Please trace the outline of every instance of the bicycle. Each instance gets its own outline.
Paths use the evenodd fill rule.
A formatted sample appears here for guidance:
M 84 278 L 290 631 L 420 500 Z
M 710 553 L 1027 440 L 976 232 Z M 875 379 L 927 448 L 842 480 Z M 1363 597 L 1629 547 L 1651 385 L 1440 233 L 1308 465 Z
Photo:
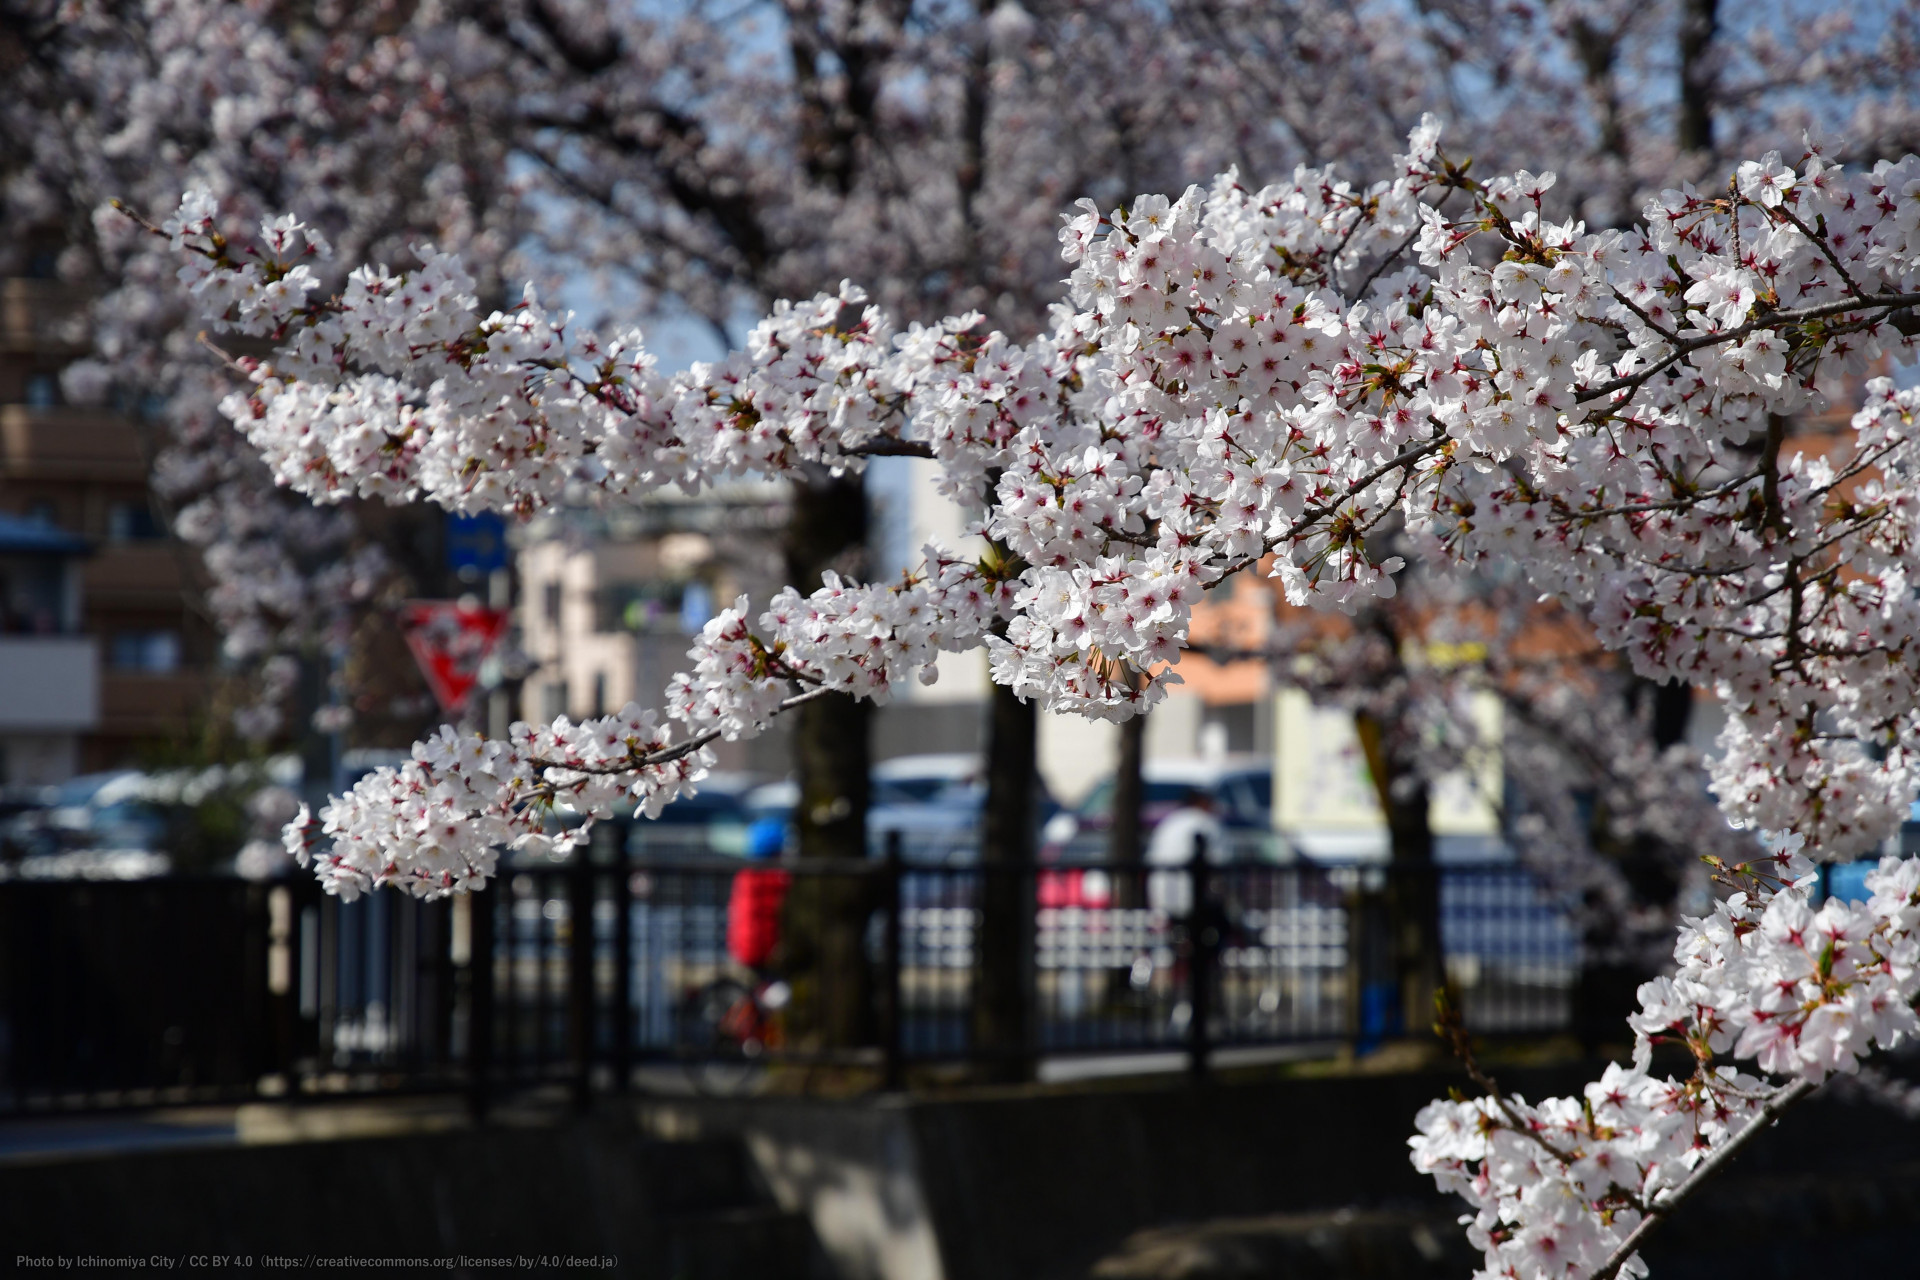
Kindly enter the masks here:
M 679 1044 L 691 1085 L 702 1094 L 728 1095 L 743 1092 L 764 1071 L 763 1059 L 784 1042 L 779 1014 L 792 999 L 788 983 L 777 979 L 747 983 L 734 976 L 722 976 L 692 991 L 681 1004 Z

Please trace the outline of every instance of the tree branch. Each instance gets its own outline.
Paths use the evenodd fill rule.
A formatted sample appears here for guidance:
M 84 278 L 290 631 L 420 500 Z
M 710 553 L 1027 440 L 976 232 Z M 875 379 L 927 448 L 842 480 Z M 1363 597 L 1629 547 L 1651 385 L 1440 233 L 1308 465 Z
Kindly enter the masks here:
M 1612 1280 L 1652 1233 L 1707 1179 L 1714 1175 L 1760 1133 L 1767 1128 L 1786 1110 L 1813 1092 L 1818 1087 L 1810 1080 L 1802 1078 L 1774 1093 L 1752 1122 L 1695 1168 L 1667 1197 L 1650 1207 L 1641 1221 L 1588 1280 Z
M 1784 311 L 1777 311 L 1734 328 L 1706 333 L 1681 341 L 1669 355 L 1645 369 L 1576 393 L 1575 400 L 1582 403 L 1639 386 L 1683 357 L 1697 350 L 1737 339 L 1761 330 L 1778 328 L 1831 315 L 1884 307 L 1887 314 L 1920 305 L 1920 293 L 1904 293 L 1843 300 Z

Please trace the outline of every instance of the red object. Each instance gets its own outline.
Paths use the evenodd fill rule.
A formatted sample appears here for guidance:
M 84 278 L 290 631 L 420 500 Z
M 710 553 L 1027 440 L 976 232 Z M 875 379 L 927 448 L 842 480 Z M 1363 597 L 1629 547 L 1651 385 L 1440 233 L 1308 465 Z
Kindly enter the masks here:
M 1097 869 L 1071 868 L 1041 872 L 1037 886 L 1037 904 L 1043 908 L 1072 908 L 1101 909 L 1112 905 L 1112 884 L 1106 873 Z
M 747 968 L 757 969 L 765 964 L 778 941 L 780 913 L 791 882 L 790 872 L 774 869 L 753 869 L 737 872 L 731 884 L 727 916 L 727 949 L 734 959 Z
M 478 680 L 480 666 L 506 631 L 510 614 L 506 611 L 452 601 L 416 600 L 401 605 L 400 622 L 408 644 L 441 707 L 449 715 L 458 715 L 464 708 Z

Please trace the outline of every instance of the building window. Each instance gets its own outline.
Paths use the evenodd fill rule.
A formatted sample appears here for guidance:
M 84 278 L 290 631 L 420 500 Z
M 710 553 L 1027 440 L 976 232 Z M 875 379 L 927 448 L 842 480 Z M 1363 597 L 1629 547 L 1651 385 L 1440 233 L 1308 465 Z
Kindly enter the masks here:
M 670 633 L 676 629 L 684 588 L 683 583 L 667 580 L 615 582 L 601 587 L 596 593 L 596 630 L 601 632 Z
M 713 591 L 704 580 L 655 580 L 614 583 L 601 588 L 596 594 L 596 629 L 601 632 L 625 631 L 643 634 L 698 634 L 714 613 Z
M 108 511 L 108 537 L 113 542 L 147 541 L 163 538 L 165 530 L 155 518 L 150 505 L 144 501 L 113 502 Z
M 607 695 L 607 679 L 606 672 L 595 672 L 593 685 L 592 714 L 595 718 L 606 715 Z
M 556 627 L 560 626 L 563 600 L 563 587 L 560 581 L 556 580 L 546 583 L 543 593 L 543 610 L 546 621 Z
M 179 633 L 171 630 L 119 631 L 110 638 L 107 656 L 109 666 L 118 670 L 160 674 L 176 671 L 181 663 L 181 645 Z
M 696 580 L 688 584 L 681 602 L 679 622 L 681 630 L 688 635 L 699 634 L 714 613 L 712 592 L 706 583 Z
M 68 611 L 71 604 L 70 583 L 65 566 L 52 558 L 20 556 L 0 559 L 0 630 L 13 634 L 59 634 L 69 629 L 71 619 Z
M 542 692 L 543 718 L 550 722 L 567 713 L 569 702 L 568 682 L 561 680 L 544 683 Z

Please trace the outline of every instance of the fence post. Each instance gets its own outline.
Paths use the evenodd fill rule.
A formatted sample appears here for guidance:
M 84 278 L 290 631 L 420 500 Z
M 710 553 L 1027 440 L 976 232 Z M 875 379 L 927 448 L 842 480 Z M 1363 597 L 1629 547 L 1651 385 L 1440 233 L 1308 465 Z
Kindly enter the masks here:
M 1208 859 L 1208 841 L 1205 832 L 1196 832 L 1190 870 L 1191 902 L 1189 921 L 1190 954 L 1189 959 L 1189 1076 L 1194 1083 L 1203 1083 L 1209 1078 L 1211 1046 L 1210 1027 L 1215 949 L 1220 939 L 1211 904 L 1210 865 Z
M 489 1106 L 493 1059 L 495 999 L 494 927 L 496 903 L 511 892 L 510 875 L 503 870 L 489 887 L 469 896 L 469 954 L 466 979 L 468 1002 L 467 1064 L 469 1109 L 475 1124 L 485 1120 Z
M 568 1021 L 572 1098 L 575 1109 L 585 1111 L 590 1103 L 594 1030 L 593 969 L 595 934 L 592 852 L 591 846 L 575 846 L 568 877 L 569 902 L 568 971 Z
M 615 1093 L 625 1093 L 631 1085 L 633 1040 L 632 973 L 632 872 L 630 852 L 626 838 L 617 838 L 613 854 L 611 901 L 615 910 L 612 1048 Z
M 884 923 L 882 956 L 881 1023 L 883 1063 L 883 1089 L 897 1092 L 904 1084 L 902 981 L 902 832 L 896 828 L 886 832 L 883 869 Z

